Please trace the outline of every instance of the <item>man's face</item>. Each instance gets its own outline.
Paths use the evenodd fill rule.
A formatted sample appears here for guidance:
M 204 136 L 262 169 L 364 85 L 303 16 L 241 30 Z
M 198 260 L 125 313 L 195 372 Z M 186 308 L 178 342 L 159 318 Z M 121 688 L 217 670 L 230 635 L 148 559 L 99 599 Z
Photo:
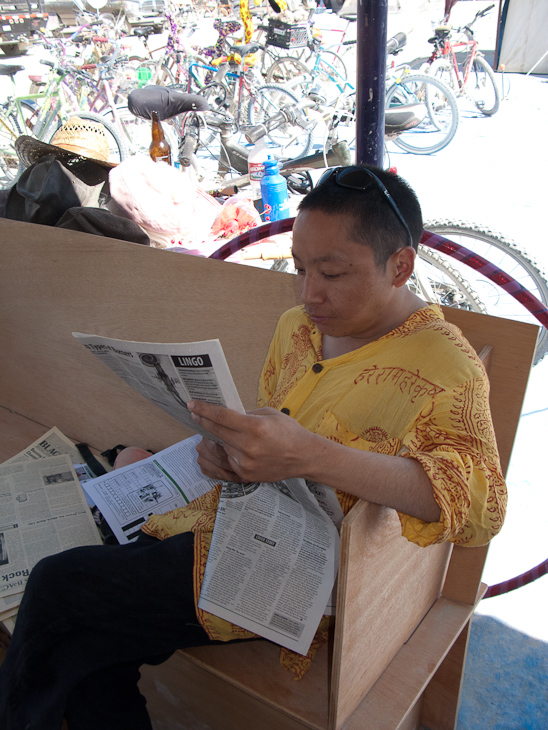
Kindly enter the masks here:
M 372 249 L 349 238 L 343 216 L 330 215 L 317 211 L 303 211 L 297 216 L 293 230 L 293 254 L 301 298 L 308 315 L 321 333 L 331 337 L 348 337 L 357 340 L 357 345 L 373 341 L 400 324 L 399 287 L 394 286 L 395 254 L 389 261 L 385 271 L 376 266 Z

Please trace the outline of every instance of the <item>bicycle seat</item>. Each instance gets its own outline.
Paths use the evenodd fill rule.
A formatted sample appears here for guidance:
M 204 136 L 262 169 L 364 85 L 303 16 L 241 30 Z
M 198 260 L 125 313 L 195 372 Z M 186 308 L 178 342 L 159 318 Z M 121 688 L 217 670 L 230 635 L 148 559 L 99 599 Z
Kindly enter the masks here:
M 145 119 L 151 119 L 151 112 L 156 111 L 160 120 L 167 120 L 180 114 L 192 111 L 209 111 L 209 104 L 204 97 L 194 94 L 189 94 L 176 89 L 155 85 L 151 85 L 131 91 L 128 97 L 128 108 L 133 115 Z
M 242 58 L 249 54 L 258 52 L 261 48 L 260 44 L 254 43 L 247 43 L 249 44 L 238 45 L 234 45 L 230 47 L 230 54 L 239 54 Z
M 18 65 L 0 65 L 0 75 L 4 76 L 13 76 L 18 72 L 24 70 L 24 66 Z
M 145 26 L 147 27 L 133 29 L 133 35 L 140 38 L 143 37 L 148 38 L 148 36 L 155 33 L 155 31 L 154 27 L 149 26 Z
M 423 120 L 427 112 L 427 107 L 423 104 L 403 104 L 399 106 L 389 108 L 385 110 L 385 136 L 390 139 L 395 136 L 397 136 L 407 130 L 417 127 Z

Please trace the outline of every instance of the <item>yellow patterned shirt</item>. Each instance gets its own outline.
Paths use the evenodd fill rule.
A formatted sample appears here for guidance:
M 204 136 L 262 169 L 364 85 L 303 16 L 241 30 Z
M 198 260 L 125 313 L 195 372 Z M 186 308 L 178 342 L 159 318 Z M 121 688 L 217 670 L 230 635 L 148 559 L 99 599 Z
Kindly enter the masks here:
M 422 547 L 446 540 L 473 546 L 487 543 L 501 528 L 506 508 L 506 489 L 501 471 L 488 402 L 489 386 L 485 370 L 473 349 L 457 328 L 445 321 L 439 307 L 431 304 L 415 312 L 399 327 L 376 341 L 332 359 L 322 360 L 321 336 L 301 306 L 282 314 L 272 341 L 260 379 L 258 405 L 284 409 L 305 428 L 353 448 L 418 460 L 428 475 L 441 513 L 440 521 L 432 524 L 400 513 L 402 535 Z M 144 531 L 161 538 L 189 530 L 195 533 L 195 595 L 198 599 L 221 486 L 186 507 L 149 519 Z M 250 637 L 251 633 L 197 609 L 200 621 L 211 638 L 223 640 Z M 356 501 L 355 497 L 337 492 L 345 514 Z

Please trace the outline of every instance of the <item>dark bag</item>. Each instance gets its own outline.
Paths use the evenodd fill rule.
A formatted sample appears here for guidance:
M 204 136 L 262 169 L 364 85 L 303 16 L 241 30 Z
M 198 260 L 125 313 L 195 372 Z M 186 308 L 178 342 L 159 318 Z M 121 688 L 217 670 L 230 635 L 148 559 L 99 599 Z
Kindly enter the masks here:
M 150 245 L 149 237 L 138 224 L 128 219 L 113 214 L 109 210 L 91 207 L 73 207 L 68 210 L 56 224 L 56 227 L 69 229 L 146 245 Z
M 104 183 L 89 185 L 81 180 L 51 154 L 42 158 L 24 171 L 9 193 L 5 210 L 5 217 L 10 219 L 46 225 L 55 225 L 67 210 L 76 206 L 98 206 L 99 198 Z

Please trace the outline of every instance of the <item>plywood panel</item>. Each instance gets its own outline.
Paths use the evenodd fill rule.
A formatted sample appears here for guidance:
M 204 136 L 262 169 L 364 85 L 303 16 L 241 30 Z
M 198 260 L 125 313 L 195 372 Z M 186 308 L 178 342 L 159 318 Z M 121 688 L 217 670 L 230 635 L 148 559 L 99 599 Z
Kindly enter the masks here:
M 345 519 L 341 532 L 341 556 L 334 655 L 330 726 L 338 729 L 343 725 L 401 647 L 409 638 L 424 616 L 440 595 L 452 546 L 447 543 L 423 549 L 411 543 L 401 536 L 401 527 L 397 514 L 392 510 L 363 502 L 357 504 Z
M 158 450 L 186 437 L 190 433 L 119 380 L 72 338 L 72 330 L 134 340 L 173 342 L 220 338 L 245 408 L 254 408 L 260 370 L 279 314 L 295 304 L 295 276 L 153 249 L 135 244 L 43 226 L 0 220 L 0 246 L 2 262 L 0 299 L 3 315 L 0 325 L 0 366 L 3 376 L 0 391 L 0 404 L 36 421 L 57 427 L 102 450 L 120 442 Z
M 166 663 L 157 667 L 143 668 L 140 686 L 148 700 L 149 711 L 153 720 L 154 730 L 243 730 L 249 728 L 263 728 L 270 730 L 292 730 L 308 728 L 314 730 L 325 730 L 327 722 L 329 655 L 327 645 L 320 649 L 311 669 L 301 681 L 295 681 L 292 674 L 281 668 L 279 661 L 279 647 L 262 640 L 220 646 L 200 647 L 178 652 Z

